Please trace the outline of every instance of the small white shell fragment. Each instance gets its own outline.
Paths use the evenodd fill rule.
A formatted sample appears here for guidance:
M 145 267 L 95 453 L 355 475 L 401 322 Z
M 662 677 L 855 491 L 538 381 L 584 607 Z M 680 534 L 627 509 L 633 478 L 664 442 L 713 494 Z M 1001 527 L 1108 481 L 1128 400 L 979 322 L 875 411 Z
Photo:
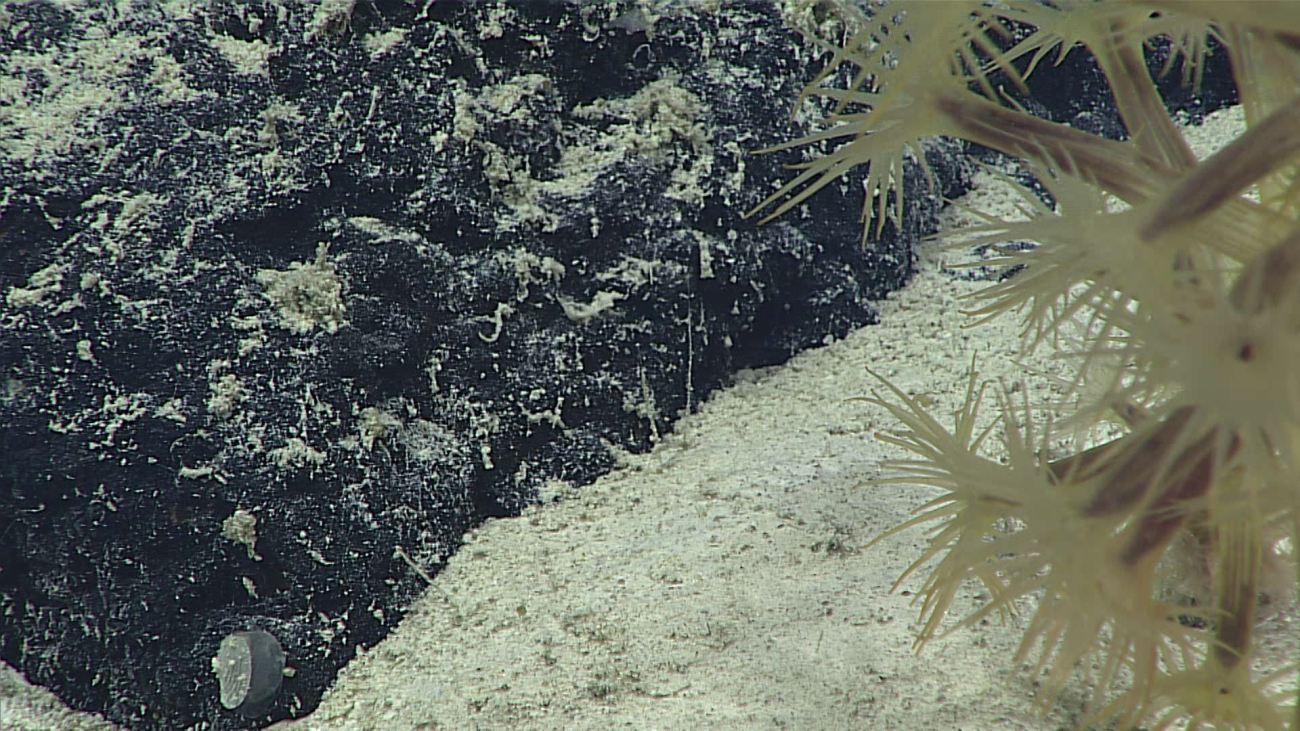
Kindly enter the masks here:
M 222 640 L 217 654 L 212 661 L 212 668 L 218 679 L 221 706 L 250 718 L 264 714 L 278 693 L 283 680 L 286 656 L 277 638 L 268 632 L 255 630 L 230 633 Z

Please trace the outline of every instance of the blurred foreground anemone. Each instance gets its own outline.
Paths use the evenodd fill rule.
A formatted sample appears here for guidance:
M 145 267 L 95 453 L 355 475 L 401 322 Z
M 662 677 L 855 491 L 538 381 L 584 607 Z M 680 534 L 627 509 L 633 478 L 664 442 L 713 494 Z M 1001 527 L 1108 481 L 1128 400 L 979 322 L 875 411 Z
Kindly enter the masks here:
M 1073 676 L 1092 686 L 1081 725 L 1300 730 L 1296 665 L 1259 667 L 1259 617 L 1296 596 L 1300 500 L 1300 3 L 1253 0 L 1041 0 L 957 1 L 896 0 L 843 9 L 848 40 L 824 44 L 830 59 L 799 100 L 824 99 L 824 128 L 780 147 L 808 150 L 796 176 L 757 207 L 778 216 L 857 166 L 867 165 L 864 236 L 902 215 L 902 168 L 914 158 L 934 185 L 921 151 L 928 136 L 956 137 L 1017 158 L 1051 195 L 1046 199 L 1018 184 L 1021 217 L 1014 221 L 975 211 L 982 222 L 944 245 L 991 248 L 995 258 L 977 263 L 1017 272 L 971 298 L 974 325 L 1013 313 L 1024 317 L 1023 351 L 1049 345 L 1074 369 L 1057 404 L 1013 402 L 1009 384 L 996 384 L 998 417 L 980 418 L 988 386 L 971 366 L 964 400 L 949 428 L 888 380 L 866 401 L 888 411 L 901 426 L 876 436 L 910 455 L 886 464 L 894 473 L 870 485 L 919 484 L 941 491 L 893 532 L 926 525 L 929 545 L 894 586 L 924 572 L 918 649 L 939 635 L 957 590 L 970 579 L 988 591 L 983 606 L 947 631 L 1036 604 L 1015 658 L 1047 677 L 1040 704 L 1051 706 Z M 1213 156 L 1199 161 L 1166 109 L 1147 62 L 1150 48 L 1164 48 L 1156 74 L 1179 72 L 1184 84 L 1199 85 L 1212 41 L 1229 56 L 1247 130 Z M 1033 94 L 1033 70 L 1073 52 L 1089 53 L 1105 75 L 1129 139 L 1110 140 L 1031 115 L 1000 91 L 1007 84 Z M 1121 429 L 1095 444 L 1102 420 L 1118 421 Z

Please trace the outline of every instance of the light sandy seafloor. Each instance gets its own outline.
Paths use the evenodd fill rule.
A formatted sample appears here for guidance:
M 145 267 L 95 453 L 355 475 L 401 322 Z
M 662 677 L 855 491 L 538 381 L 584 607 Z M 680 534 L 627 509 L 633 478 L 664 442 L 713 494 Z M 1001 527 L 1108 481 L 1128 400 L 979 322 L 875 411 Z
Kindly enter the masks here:
M 624 467 L 596 482 L 516 519 L 491 521 L 472 535 L 391 637 L 349 665 L 313 716 L 274 728 L 304 731 L 355 729 L 591 729 L 1056 729 L 1074 726 L 1085 688 L 1075 682 L 1046 717 L 1035 712 L 1033 680 L 1011 662 L 1027 619 L 982 623 L 933 642 L 917 657 L 912 647 L 917 611 L 906 594 L 920 589 L 926 572 L 909 577 L 894 594 L 889 587 L 925 545 L 921 530 L 910 530 L 864 550 L 867 541 L 907 518 L 931 493 L 911 487 L 859 488 L 859 481 L 879 475 L 880 460 L 901 455 L 873 439 L 874 432 L 894 426 L 880 409 L 850 399 L 878 388 L 865 369 L 872 368 L 909 393 L 930 395 L 933 413 L 946 416 L 959 405 L 973 355 L 984 378 L 1012 383 L 1028 377 L 1032 401 L 1050 400 L 1054 388 L 1017 365 L 1019 323 L 1013 316 L 967 331 L 960 298 L 986 284 L 966 282 L 939 268 L 945 255 L 927 244 L 914 282 L 882 304 L 883 321 L 778 367 L 742 374 L 734 386 L 715 395 L 650 454 L 627 456 Z M 63 709 L 45 692 L 26 687 L 8 670 L 0 676 L 7 729 L 101 729 L 113 726 Z M 1295 654 L 1294 609 L 1266 623 L 1264 656 Z M 1232 137 L 1241 114 L 1230 112 L 1193 134 L 1200 153 Z M 988 184 L 964 201 L 987 212 L 1005 212 L 1013 201 L 1005 189 Z M 1044 353 L 1018 362 L 1059 375 L 1065 366 Z M 953 603 L 957 613 L 977 607 L 979 587 L 970 584 Z M 947 227 L 968 220 L 954 213 Z

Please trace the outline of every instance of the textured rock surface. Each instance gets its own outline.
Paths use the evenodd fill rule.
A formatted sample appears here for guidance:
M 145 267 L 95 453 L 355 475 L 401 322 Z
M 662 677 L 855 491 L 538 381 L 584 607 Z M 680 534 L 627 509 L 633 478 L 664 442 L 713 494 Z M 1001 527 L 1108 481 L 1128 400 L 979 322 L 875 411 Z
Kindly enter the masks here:
M 778 154 L 751 158 L 748 152 L 801 134 L 785 113 L 808 74 L 809 49 L 770 3 L 654 15 L 626 3 L 439 3 L 322 3 L 6 4 L 0 26 L 0 340 L 0 657 L 69 703 L 133 728 L 237 727 L 310 712 L 341 664 L 384 636 L 471 526 L 544 498 L 550 481 L 584 484 L 614 464 L 618 450 L 640 451 L 739 368 L 773 363 L 875 319 L 872 299 L 899 285 L 912 269 L 911 243 L 929 227 L 939 203 L 914 175 L 904 231 L 860 247 L 858 190 L 852 182 L 819 196 L 801 213 L 761 228 L 739 216 L 787 177 Z M 223 636 L 252 628 L 276 635 L 295 670 L 267 717 L 246 721 L 220 706 L 211 661 Z M 931 162 L 950 185 L 959 178 L 954 155 L 935 153 Z

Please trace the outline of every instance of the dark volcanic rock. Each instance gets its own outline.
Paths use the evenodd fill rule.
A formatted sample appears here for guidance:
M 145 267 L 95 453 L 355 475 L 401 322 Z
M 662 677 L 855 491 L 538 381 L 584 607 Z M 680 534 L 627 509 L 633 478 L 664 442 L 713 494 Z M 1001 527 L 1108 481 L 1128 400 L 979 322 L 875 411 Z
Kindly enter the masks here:
M 471 527 L 544 498 L 547 482 L 587 483 L 614 465 L 617 450 L 642 450 L 738 369 L 771 364 L 875 319 L 872 301 L 900 285 L 912 269 L 912 242 L 929 229 L 939 204 L 912 170 L 903 230 L 860 244 L 860 175 L 766 227 L 740 216 L 783 181 L 799 153 L 750 157 L 749 152 L 805 133 L 785 112 L 810 74 L 811 51 L 768 2 L 649 17 L 629 3 L 438 3 L 216 2 L 200 5 L 7 3 L 0 11 L 0 450 L 0 657 L 71 704 L 135 729 L 244 728 L 310 712 L 343 663 L 382 638 Z M 225 636 L 248 629 L 274 634 L 293 669 L 267 713 L 248 719 L 220 705 L 212 660 Z M 948 187 L 961 182 L 952 147 L 934 149 L 930 163 Z

